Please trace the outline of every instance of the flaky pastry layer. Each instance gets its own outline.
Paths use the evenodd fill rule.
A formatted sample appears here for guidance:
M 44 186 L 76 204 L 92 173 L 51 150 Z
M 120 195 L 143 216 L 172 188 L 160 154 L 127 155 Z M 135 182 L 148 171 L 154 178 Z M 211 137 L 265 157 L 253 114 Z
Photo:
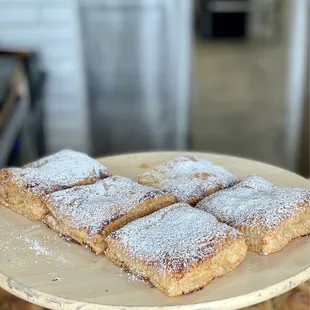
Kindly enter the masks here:
M 294 239 L 306 235 L 310 234 L 310 191 L 306 189 L 281 187 L 276 186 L 265 180 L 253 174 L 235 186 L 231 188 L 214 194 L 198 203 L 196 207 L 209 213 L 214 215 L 218 220 L 227 224 L 235 228 L 244 233 L 247 239 L 247 243 L 250 250 L 266 255 L 280 250 L 287 245 Z
M 223 167 L 215 165 L 207 160 L 199 157 L 186 155 L 188 156 L 181 156 L 164 163 L 137 176 L 135 179 L 138 183 L 154 187 L 154 188 L 170 190 L 181 202 L 185 202 L 193 206 L 202 199 L 209 195 L 210 195 L 219 190 L 235 185 L 237 182 L 237 177 L 228 171 Z
M 113 176 L 97 182 L 93 184 L 74 188 L 54 193 L 49 196 L 46 205 L 49 210 L 49 214 L 45 217 L 44 222 L 51 228 L 57 232 L 69 237 L 81 244 L 88 245 L 97 254 L 102 254 L 106 248 L 106 237 L 112 232 L 122 227 L 126 224 L 134 220 L 147 215 L 176 202 L 177 200 L 174 196 L 168 193 L 155 190 L 152 188 L 141 185 L 127 178 L 117 176 Z
M 163 291 L 170 297 L 186 294 L 204 287 L 213 279 L 223 275 L 237 267 L 245 257 L 247 248 L 244 236 L 232 228 L 217 221 L 213 216 L 193 208 L 182 202 L 168 207 L 127 225 L 110 235 L 107 239 L 108 248 L 105 254 L 112 262 L 136 275 L 149 281 L 155 286 Z
M 110 175 L 106 168 L 98 162 L 85 154 L 68 150 L 64 150 L 29 164 L 21 168 L 8 168 L 0 170 L 0 203 L 29 218 L 35 220 L 42 220 L 48 212 L 45 204 L 46 196 L 53 192 L 76 186 L 94 183 L 94 182 Z

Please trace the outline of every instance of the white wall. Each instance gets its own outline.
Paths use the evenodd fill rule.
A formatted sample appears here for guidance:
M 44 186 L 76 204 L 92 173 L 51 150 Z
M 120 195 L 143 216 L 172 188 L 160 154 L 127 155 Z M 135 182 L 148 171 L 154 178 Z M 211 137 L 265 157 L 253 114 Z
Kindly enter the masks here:
M 307 60 L 307 55 L 309 35 L 308 21 L 309 9 L 309 4 L 308 0 L 290 0 L 291 23 L 290 28 L 290 46 L 288 58 L 289 66 L 287 86 L 286 119 L 286 143 L 287 165 L 292 170 L 296 172 L 298 165 L 300 149 L 302 124 L 304 97 L 306 84 Z
M 0 48 L 24 48 L 39 51 L 42 57 L 42 61 L 48 75 L 45 106 L 46 118 L 46 135 L 48 152 L 54 152 L 63 148 L 71 148 L 85 152 L 89 151 L 88 138 L 88 119 L 82 56 L 80 40 L 79 22 L 75 0 L 0 0 Z

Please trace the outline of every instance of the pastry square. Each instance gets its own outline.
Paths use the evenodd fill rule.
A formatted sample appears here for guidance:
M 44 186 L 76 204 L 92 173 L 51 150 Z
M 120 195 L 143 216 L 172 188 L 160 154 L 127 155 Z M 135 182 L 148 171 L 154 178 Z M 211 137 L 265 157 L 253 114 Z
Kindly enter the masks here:
M 106 237 L 112 232 L 120 228 L 129 222 L 149 214 L 176 202 L 176 198 L 172 195 L 164 191 L 159 191 L 149 187 L 141 185 L 127 178 L 118 176 L 113 176 L 90 185 L 80 186 L 50 194 L 47 202 L 47 206 L 50 212 L 46 217 L 44 221 L 48 226 L 57 232 L 69 237 L 81 244 L 88 245 L 97 254 L 102 254 L 106 248 Z
M 209 213 L 214 215 L 218 220 L 227 224 L 237 229 L 245 234 L 247 239 L 247 243 L 250 250 L 266 255 L 280 250 L 286 246 L 291 240 L 304 235 L 310 234 L 310 190 L 297 188 L 278 187 L 258 176 L 252 174 L 232 188 L 221 191 L 201 201 L 196 207 Z
M 41 159 L 35 162 L 28 164 L 21 168 L 7 168 L 0 171 L 0 203 L 29 218 L 35 220 L 42 220 L 47 213 L 47 210 L 44 202 L 47 194 L 63 189 L 69 188 L 74 186 L 93 183 L 110 175 L 106 168 L 97 161 L 82 153 L 69 150 L 64 150 L 57 153 Z
M 185 202 L 193 206 L 198 202 L 207 196 L 219 190 L 235 185 L 237 182 L 237 177 L 228 171 L 223 167 L 214 165 L 214 164 L 207 160 L 196 156 L 181 156 L 171 160 L 145 172 L 137 176 L 135 179 L 138 183 L 154 187 L 154 188 L 170 190 L 179 200 L 181 202 Z
M 214 216 L 183 203 L 177 203 L 150 215 L 130 223 L 107 237 L 108 248 L 105 254 L 112 262 L 136 275 L 149 281 L 155 286 L 163 291 L 170 297 L 186 294 L 204 287 L 214 278 L 224 275 L 238 266 L 246 256 L 247 248 L 244 235 L 228 225 L 218 222 Z

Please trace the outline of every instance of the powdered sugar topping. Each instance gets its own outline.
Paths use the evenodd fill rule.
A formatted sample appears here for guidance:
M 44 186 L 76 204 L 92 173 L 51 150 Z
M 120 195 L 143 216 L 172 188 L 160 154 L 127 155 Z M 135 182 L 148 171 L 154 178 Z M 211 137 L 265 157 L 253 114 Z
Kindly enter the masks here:
M 67 263 L 67 260 L 61 255 L 56 256 L 54 252 L 51 249 L 51 248 L 45 245 L 46 241 L 43 237 L 39 238 L 30 236 L 28 237 L 22 237 L 22 240 L 24 240 L 29 248 L 30 250 L 34 251 L 35 254 L 39 256 L 52 257 L 58 261 L 63 263 Z M 42 243 L 42 239 L 44 240 Z M 47 241 L 49 241 L 48 238 Z
M 38 264 L 38 268 L 42 258 L 45 262 L 50 263 L 55 260 L 61 264 L 66 265 L 70 263 L 69 261 L 62 252 L 56 245 L 58 241 L 57 235 L 53 234 L 45 233 L 45 228 L 41 223 L 37 223 L 30 226 L 20 225 L 14 226 L 9 229 L 5 227 L 0 227 L 0 233 L 3 238 L 0 247 L 0 254 L 2 259 L 12 266 L 19 268 L 21 267 L 28 268 L 29 264 Z M 29 256 L 36 257 L 32 260 L 29 260 Z
M 180 201 L 189 202 L 193 200 L 201 199 L 216 190 L 229 187 L 235 185 L 237 181 L 237 177 L 229 172 L 223 167 L 215 165 L 206 159 L 194 156 L 181 156 L 145 172 L 135 178 L 140 184 L 145 184 L 162 189 L 169 189 Z
M 209 212 L 229 225 L 234 227 L 247 226 L 251 226 L 258 227 L 262 226 L 266 229 L 274 229 L 286 219 L 296 214 L 300 209 L 302 204 L 306 207 L 305 203 L 308 202 L 307 207 L 310 207 L 310 190 L 297 188 L 278 187 L 258 176 L 251 174 L 244 180 L 232 188 L 218 192 L 213 195 L 202 200 L 196 207 L 200 209 Z
M 215 217 L 207 213 L 191 207 L 184 203 L 177 203 L 143 218 L 130 223 L 110 235 L 107 240 L 114 238 L 118 240 L 118 246 L 126 251 L 126 253 L 135 259 L 154 266 L 159 270 L 163 272 L 177 272 L 189 268 L 192 264 L 208 257 L 227 243 L 228 238 L 238 238 L 242 236 L 238 231 L 228 226 L 217 221 Z
M 49 197 L 51 212 L 57 219 L 72 227 L 80 229 L 87 229 L 91 237 L 101 231 L 114 220 L 129 213 L 133 208 L 149 199 L 153 199 L 166 194 L 160 191 L 155 191 L 153 188 L 141 185 L 127 178 L 118 176 L 112 176 L 90 185 L 74 187 L 74 188 L 52 193 Z
M 33 163 L 27 165 L 20 169 L 17 168 L 12 171 L 16 182 L 23 182 L 27 188 L 35 192 L 48 193 L 61 189 L 67 188 L 90 179 L 93 181 L 103 178 L 109 175 L 107 169 L 97 161 L 82 153 L 69 150 L 64 150 L 57 153 L 39 160 Z

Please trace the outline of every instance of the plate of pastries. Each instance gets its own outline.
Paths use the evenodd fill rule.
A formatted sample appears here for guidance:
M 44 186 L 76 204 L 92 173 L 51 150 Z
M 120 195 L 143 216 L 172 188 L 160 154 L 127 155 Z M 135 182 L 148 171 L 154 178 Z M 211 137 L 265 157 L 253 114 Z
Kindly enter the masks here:
M 262 163 L 236 157 L 203 153 L 173 152 L 155 152 L 117 155 L 96 160 L 83 153 L 66 149 L 21 167 L 3 168 L 0 173 L 0 287 L 20 298 L 50 309 L 238 309 L 267 300 L 293 289 L 310 278 L 310 198 L 309 181 L 291 172 Z

